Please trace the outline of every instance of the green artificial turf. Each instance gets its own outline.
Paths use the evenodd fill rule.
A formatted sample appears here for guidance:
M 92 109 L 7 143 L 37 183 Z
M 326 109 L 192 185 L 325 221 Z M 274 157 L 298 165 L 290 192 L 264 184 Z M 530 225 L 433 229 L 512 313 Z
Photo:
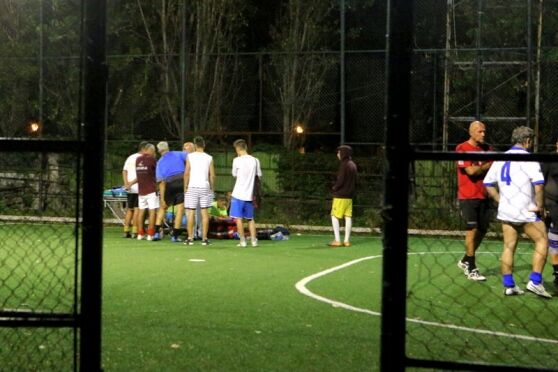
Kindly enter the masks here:
M 162 366 L 168 371 L 177 370 L 353 370 L 374 369 L 378 364 L 378 319 L 336 310 L 299 294 L 294 286 L 297 281 L 310 274 L 358 257 L 379 251 L 379 245 L 363 237 L 355 237 L 353 248 L 334 250 L 326 246 L 328 236 L 294 236 L 288 241 L 261 241 L 258 248 L 238 248 L 235 241 L 215 241 L 208 248 L 197 244 L 191 247 L 167 242 L 140 242 L 116 238 L 118 232 L 108 231 L 105 255 L 104 300 L 104 365 L 107 370 L 156 370 Z M 202 259 L 206 262 L 191 262 L 190 259 Z
M 327 235 L 293 234 L 289 241 L 260 241 L 260 248 L 240 248 L 231 240 L 213 241 L 209 247 L 171 243 L 168 239 L 158 242 L 137 241 L 121 238 L 120 228 L 106 228 L 105 233 L 103 292 L 103 366 L 106 371 L 325 371 L 348 371 L 377 370 L 379 366 L 380 316 L 352 311 L 305 296 L 296 290 L 295 284 L 305 277 L 359 258 L 381 255 L 381 239 L 373 236 L 354 236 L 352 247 L 333 249 L 325 245 L 332 238 Z M 500 241 L 485 241 L 476 262 L 488 279 L 484 284 L 467 280 L 455 263 L 462 255 L 463 244 L 460 240 L 411 237 L 409 241 L 407 311 L 407 356 L 423 359 L 452 360 L 554 368 L 554 350 L 558 345 L 538 340 L 522 340 L 508 337 L 515 334 L 555 340 L 556 299 L 544 300 L 529 293 L 511 298 L 503 296 L 498 272 Z M 0 233 L 10 232 L 0 246 L 1 279 L 0 296 L 4 308 L 27 308 L 61 312 L 71 310 L 73 291 L 73 233 L 70 226 L 22 226 L 0 226 Z M 0 329 L 0 359 L 5 367 L 21 367 L 23 362 L 30 370 L 61 370 L 73 360 L 71 330 L 26 329 Z M 320 296 L 372 312 L 380 312 L 382 260 L 380 256 L 319 277 L 307 284 L 307 289 Z M 531 245 L 521 242 L 516 258 L 515 277 L 518 285 L 524 287 L 530 271 Z M 482 334 L 438 325 L 468 328 L 501 334 Z M 543 277 L 551 280 L 549 266 Z

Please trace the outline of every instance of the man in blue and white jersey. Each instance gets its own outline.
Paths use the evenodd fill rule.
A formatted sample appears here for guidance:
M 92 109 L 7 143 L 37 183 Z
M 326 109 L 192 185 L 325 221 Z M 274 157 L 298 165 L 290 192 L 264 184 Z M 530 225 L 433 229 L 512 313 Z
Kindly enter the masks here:
M 544 179 L 539 162 L 511 161 L 498 161 L 493 163 L 483 181 L 489 195 L 499 204 L 497 218 L 502 221 L 502 227 L 504 244 L 501 259 L 501 269 L 505 295 L 517 295 L 525 293 L 515 283 L 513 276 L 514 255 L 521 230 L 535 243 L 535 250 L 533 256 L 532 269 L 526 289 L 542 297 L 548 298 L 552 296 L 544 289 L 542 275 L 548 249 L 547 236 L 545 225 L 541 217 L 543 213 L 544 201 Z M 527 154 L 533 143 L 534 133 L 531 128 L 522 126 L 514 129 L 512 136 L 513 147 L 505 153 L 511 154 Z
M 158 240 L 161 234 L 161 227 L 168 206 L 174 206 L 174 225 L 171 234 L 171 241 L 175 242 L 180 241 L 182 218 L 184 210 L 184 185 L 183 183 L 187 154 L 181 151 L 170 151 L 168 143 L 164 141 L 157 143 L 158 151 L 161 156 L 157 163 L 156 172 L 156 179 L 159 184 L 160 200 L 160 208 L 158 212 L 156 224 L 156 239 Z

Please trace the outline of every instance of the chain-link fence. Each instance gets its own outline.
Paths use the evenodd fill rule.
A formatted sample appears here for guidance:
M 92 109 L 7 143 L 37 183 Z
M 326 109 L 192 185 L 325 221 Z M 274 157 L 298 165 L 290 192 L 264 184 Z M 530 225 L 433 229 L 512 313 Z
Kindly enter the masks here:
M 467 135 L 468 125 L 476 116 L 487 123 L 487 141 L 497 146 L 507 144 L 506 134 L 514 124 L 527 123 L 526 114 L 529 106 L 532 127 L 537 127 L 540 135 L 538 143 L 543 146 L 550 144 L 556 135 L 553 124 L 557 118 L 553 79 L 558 60 L 554 61 L 555 49 L 546 49 L 542 55 L 539 88 L 536 92 L 535 69 L 529 80 L 525 50 L 483 50 L 480 56 L 474 51 L 421 50 L 417 48 L 413 64 L 413 89 L 411 138 L 415 144 L 425 148 L 451 149 Z M 297 90 L 312 90 L 312 95 L 286 97 L 282 92 L 289 83 L 285 76 L 280 76 L 277 65 L 283 60 L 292 59 L 292 55 L 259 54 L 232 57 L 240 67 L 235 73 L 239 85 L 224 104 L 219 104 L 219 113 L 205 113 L 215 119 L 204 128 L 192 124 L 202 119 L 187 119 L 185 127 L 180 125 L 180 96 L 171 97 L 173 110 L 169 111 L 165 98 L 152 91 L 145 106 L 136 102 L 147 92 L 137 92 L 119 88 L 117 75 L 121 73 L 130 74 L 129 70 L 114 71 L 111 83 L 111 101 L 114 107 L 109 107 L 109 138 L 117 140 L 136 138 L 179 139 L 181 131 L 247 132 L 262 133 L 257 140 L 272 144 L 284 144 L 285 136 L 293 136 L 292 129 L 300 123 L 306 129 L 302 143 L 310 151 L 326 148 L 330 149 L 340 142 L 340 133 L 339 56 L 335 54 L 313 54 L 312 58 L 320 60 L 325 71 L 320 82 L 294 85 Z M 385 58 L 383 51 L 348 51 L 345 56 L 346 70 L 345 81 L 345 140 L 350 143 L 381 144 L 383 140 Z M 154 77 L 158 74 L 157 69 L 150 65 L 148 60 L 136 59 L 130 68 L 143 64 L 139 73 Z M 482 58 L 482 75 L 479 85 L 476 58 Z M 111 64 L 118 64 L 121 59 L 110 59 Z M 298 63 L 304 63 L 308 55 L 303 55 Z M 191 110 L 187 102 L 185 111 Z M 325 138 L 321 133 L 331 133 Z
M 415 24 L 411 73 L 410 116 L 410 138 L 398 139 L 394 123 L 405 125 L 405 110 L 396 109 L 396 81 L 391 84 L 390 111 L 387 145 L 392 150 L 386 184 L 391 185 L 385 207 L 384 284 L 384 357 L 403 358 L 403 362 L 394 361 L 393 366 L 470 370 L 556 368 L 552 355 L 558 340 L 553 332 L 552 322 L 540 315 L 552 312 L 554 298 L 558 293 L 553 274 L 556 257 L 549 253 L 548 227 L 541 221 L 540 196 L 534 196 L 543 181 L 538 162 L 549 158 L 524 152 L 521 160 L 500 154 L 514 145 L 529 147 L 527 143 L 513 143 L 511 136 L 514 129 L 523 124 L 534 128 L 537 135 L 536 152 L 554 152 L 552 98 L 547 94 L 553 79 L 550 75 L 556 62 L 551 56 L 555 47 L 552 16 L 558 10 L 555 2 L 545 3 L 544 13 L 539 7 L 543 2 L 495 1 L 448 1 L 437 11 L 433 2 L 415 1 Z M 499 157 L 490 170 L 481 168 L 490 158 L 471 159 L 452 152 L 456 145 L 470 139 L 469 125 L 475 118 L 486 122 L 486 141 L 494 145 Z M 458 200 L 459 174 L 479 186 L 479 195 L 464 202 Z M 401 27 L 410 5 L 400 3 L 391 20 L 396 27 Z M 407 195 L 397 195 L 398 184 L 412 185 L 408 203 L 397 203 Z M 405 344 L 392 353 L 387 341 L 405 340 Z M 487 189 L 500 194 L 489 199 L 482 185 L 488 170 Z M 393 59 L 390 73 L 407 73 Z M 396 45 L 397 57 L 404 59 L 406 45 Z M 401 44 L 412 31 L 406 28 L 398 37 Z M 467 168 L 458 168 L 456 162 L 473 160 Z M 545 30 L 537 36 L 537 27 L 544 24 Z M 410 162 L 410 176 L 403 171 Z M 406 157 L 408 145 L 414 150 Z M 429 29 L 438 31 L 431 33 L 421 32 Z M 485 226 L 483 216 L 491 222 Z M 398 281 L 403 274 L 407 282 Z
M 109 10 L 108 100 L 105 108 L 108 118 L 105 188 L 121 185 L 121 165 L 140 140 L 171 141 L 174 149 L 180 149 L 179 139 L 203 132 L 218 169 L 217 192 L 231 191 L 231 143 L 238 137 L 247 137 L 264 170 L 264 207 L 258 221 L 328 225 L 330 188 L 338 163 L 333 150 L 342 139 L 355 145 L 355 159 L 359 169 L 358 195 L 355 200 L 355 225 L 377 227 L 383 192 L 385 90 L 385 3 L 375 2 L 370 13 L 348 9 L 349 33 L 345 55 L 339 52 L 336 41 L 323 50 L 281 51 L 268 47 L 244 53 L 232 50 L 202 52 L 181 46 L 180 17 L 173 18 L 167 30 L 145 28 L 147 23 L 159 26 L 158 13 L 152 9 L 144 20 L 137 4 L 156 7 L 153 2 L 118 1 Z M 558 135 L 558 84 L 557 1 L 546 1 L 544 12 L 538 12 L 537 2 L 513 1 L 416 1 L 411 110 L 411 144 L 420 149 L 450 150 L 468 138 L 468 126 L 473 116 L 487 121 L 487 140 L 500 150 L 508 147 L 511 130 L 531 115 L 530 126 L 538 128 L 538 151 L 548 150 Z M 457 187 L 454 162 L 416 161 L 409 171 L 412 177 L 411 238 L 409 261 L 409 355 L 427 359 L 476 361 L 531 366 L 552 366 L 550 346 L 554 345 L 551 318 L 539 315 L 552 312 L 551 304 L 530 296 L 503 297 L 498 277 L 498 259 L 502 242 L 498 224 L 493 224 L 479 252 L 478 263 L 488 281 L 482 284 L 467 280 L 455 265 L 463 252 L 463 224 L 455 197 Z M 79 233 L 74 224 L 80 187 L 76 182 L 76 158 L 47 153 L 5 155 L 0 171 L 0 232 L 0 298 L 5 316 L 46 316 L 62 313 L 76 313 Z M 16 13 L 3 12 L 0 76 L 1 137 L 77 138 L 80 92 L 79 10 L 75 2 L 21 2 Z M 77 336 L 74 330 L 11 329 L 0 329 L 0 357 L 8 370 L 24 361 L 33 369 L 60 369 L 56 363 L 76 358 L 70 352 Z M 529 247 L 522 241 L 517 257 L 518 277 L 527 278 Z M 154 31 L 157 37 L 169 30 L 166 49 L 150 46 L 148 31 Z M 292 130 L 300 124 L 305 132 L 297 136 Z M 527 3 L 532 5 L 529 32 Z M 39 20 L 39 6 L 49 14 Z M 543 25 L 540 37 L 536 36 L 539 23 Z M 341 76 L 341 62 L 345 63 L 345 76 Z
M 182 139 L 185 131 L 245 131 L 275 134 L 258 140 L 269 143 L 297 146 L 298 142 L 290 143 L 293 127 L 301 123 L 306 129 L 303 140 L 306 150 L 332 149 L 343 137 L 347 143 L 382 144 L 384 125 L 385 62 L 384 49 L 385 4 L 376 4 L 366 11 L 376 19 L 373 26 L 365 25 L 355 6 L 347 1 L 347 48 L 343 56 L 334 46 L 320 50 L 291 51 L 268 48 L 263 52 L 180 52 L 179 14 L 168 30 L 148 29 L 140 22 L 122 20 L 121 12 L 141 20 L 138 3 L 120 2 L 109 7 L 109 35 L 108 138 L 118 140 L 153 138 L 173 140 Z M 556 135 L 553 124 L 556 120 L 554 70 L 557 63 L 555 15 L 558 7 L 555 1 L 546 2 L 539 22 L 539 4 L 532 1 L 530 32 L 527 20 L 527 1 L 452 1 L 441 4 L 435 1 L 421 0 L 416 2 L 413 78 L 412 125 L 412 142 L 426 148 L 453 148 L 466 134 L 471 118 L 478 117 L 487 121 L 489 142 L 499 145 L 512 124 L 526 121 L 530 110 L 530 126 L 538 128 L 540 145 L 551 143 Z M 0 109 L 5 119 L 0 125 L 1 135 L 28 135 L 27 126 L 33 117 L 42 119 L 42 137 L 75 135 L 76 130 L 72 115 L 78 112 L 79 53 L 65 45 L 76 38 L 65 34 L 78 30 L 70 7 L 66 6 L 49 10 L 48 16 L 60 20 L 44 25 L 42 56 L 37 56 L 38 42 L 6 43 L 10 57 L 0 68 L 2 85 L 13 88 L 3 98 Z M 157 33 L 152 38 L 162 38 L 164 31 L 170 41 L 165 49 L 150 46 L 148 31 Z M 143 4 L 148 20 L 158 11 L 155 5 Z M 341 60 L 345 62 L 345 75 L 340 76 Z M 528 31 L 531 35 L 531 49 L 527 49 Z M 37 30 L 26 30 L 26 38 Z M 477 17 L 480 3 L 482 17 Z M 203 58 L 203 66 L 196 63 Z
M 417 359 L 505 365 L 517 367 L 554 368 L 553 351 L 558 341 L 553 331 L 553 320 L 541 315 L 553 313 L 553 302 L 529 292 L 533 272 L 542 273 L 542 282 L 548 294 L 556 296 L 558 292 L 553 284 L 551 258 L 546 266 L 546 228 L 543 222 L 533 223 L 532 226 L 507 222 L 505 226 L 519 232 L 519 241 L 512 266 L 517 292 L 510 292 L 510 283 L 502 283 L 502 274 L 508 274 L 502 263 L 509 259 L 503 252 L 510 249 L 510 243 L 504 244 L 502 210 L 496 219 L 498 203 L 488 203 L 490 222 L 488 233 L 476 251 L 476 267 L 480 276 L 470 275 L 472 271 L 456 266 L 465 257 L 467 211 L 457 203 L 457 170 L 455 162 L 439 161 L 416 161 L 416 190 L 411 199 L 409 219 L 409 234 L 408 253 L 406 350 L 409 357 Z M 529 167 L 511 162 L 511 185 L 508 189 L 500 183 L 499 190 L 501 196 L 500 205 L 512 203 L 523 196 L 534 201 L 530 182 L 523 188 L 513 183 L 522 176 L 517 169 Z M 536 247 L 524 232 L 533 236 L 541 233 Z M 521 210 L 512 208 L 512 212 L 523 214 Z M 538 259 L 538 267 L 534 268 L 533 262 Z M 500 168 L 496 174 L 500 182 Z
M 67 320 L 78 311 L 78 265 L 80 261 L 78 248 L 77 212 L 76 157 L 62 154 L 44 153 L 2 153 L 3 162 L 0 168 L 0 259 L 0 316 L 5 323 L 11 320 L 37 319 Z M 76 328 L 0 328 L 0 356 L 3 370 L 65 370 L 76 363 L 74 348 L 78 334 Z

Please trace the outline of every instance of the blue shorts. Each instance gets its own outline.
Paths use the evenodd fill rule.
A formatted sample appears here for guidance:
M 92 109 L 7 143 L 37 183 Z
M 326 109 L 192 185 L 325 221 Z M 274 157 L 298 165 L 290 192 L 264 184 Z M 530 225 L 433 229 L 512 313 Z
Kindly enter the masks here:
M 237 218 L 254 219 L 254 209 L 252 201 L 245 201 L 237 199 L 232 196 L 231 202 L 230 213 L 230 217 Z

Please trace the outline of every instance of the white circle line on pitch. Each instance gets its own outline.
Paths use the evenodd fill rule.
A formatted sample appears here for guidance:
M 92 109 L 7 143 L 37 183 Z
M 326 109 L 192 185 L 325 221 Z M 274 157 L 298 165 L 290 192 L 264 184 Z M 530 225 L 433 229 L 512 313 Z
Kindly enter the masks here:
M 335 272 L 346 268 L 364 261 L 382 258 L 382 255 L 376 255 L 359 258 L 345 263 L 319 272 L 306 277 L 295 284 L 295 288 L 302 294 L 318 301 L 326 303 L 337 308 L 342 308 L 350 311 L 367 314 L 373 316 L 381 316 L 380 312 L 354 306 L 318 295 L 309 290 L 306 285 L 315 280 Z M 484 329 L 480 329 L 450 324 L 436 322 L 407 317 L 406 320 L 411 323 L 421 324 L 430 326 L 450 329 L 479 334 L 516 339 L 520 340 L 541 342 L 545 343 L 558 344 L 558 340 L 552 339 L 540 338 L 532 336 L 522 335 Z M 414 252 L 407 255 L 449 254 L 459 254 L 464 252 Z M 487 253 L 496 253 L 494 252 L 484 252 Z

